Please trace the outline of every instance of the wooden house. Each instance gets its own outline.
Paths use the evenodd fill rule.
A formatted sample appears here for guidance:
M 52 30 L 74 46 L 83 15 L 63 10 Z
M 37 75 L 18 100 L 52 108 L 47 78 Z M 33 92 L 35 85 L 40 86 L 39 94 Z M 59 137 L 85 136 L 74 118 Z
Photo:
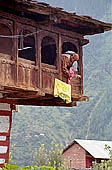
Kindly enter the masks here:
M 5 100 L 6 99 L 12 100 L 14 104 L 23 105 L 50 106 L 75 106 L 77 101 L 87 101 L 89 97 L 83 96 L 83 54 L 82 50 L 83 46 L 89 43 L 89 40 L 85 39 L 84 36 L 87 35 L 99 34 L 112 29 L 112 24 L 106 23 L 93 19 L 88 16 L 79 16 L 74 13 L 69 13 L 60 8 L 56 8 L 52 7 L 48 4 L 44 3 L 40 3 L 36 1 L 30 0 L 10 0 L 10 2 L 7 0 L 0 0 L 0 98 Z M 72 102 L 69 104 L 67 104 L 62 100 L 53 96 L 55 78 L 56 78 L 65 82 L 68 80 L 67 79 L 62 72 L 61 63 L 62 54 L 69 50 L 77 52 L 80 56 L 77 67 L 75 72 L 81 75 L 81 79 L 73 78 L 71 82 L 72 90 Z
M 63 150 L 63 155 L 62 153 L 63 160 L 66 166 L 66 168 L 79 169 L 83 169 L 90 168 L 92 167 L 92 163 L 96 161 L 97 163 L 101 163 L 101 160 L 109 160 L 110 157 L 109 150 L 106 149 L 106 145 L 110 147 L 112 147 L 112 141 L 107 141 L 89 140 L 75 139 L 74 141 Z

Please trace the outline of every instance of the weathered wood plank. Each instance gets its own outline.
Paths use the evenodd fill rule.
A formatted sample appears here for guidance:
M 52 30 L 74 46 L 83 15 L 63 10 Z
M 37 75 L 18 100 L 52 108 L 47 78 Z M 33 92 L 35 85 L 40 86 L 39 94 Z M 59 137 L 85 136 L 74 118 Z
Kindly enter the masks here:
M 7 98 L 8 100 L 8 98 L 15 99 L 15 98 L 22 99 L 29 98 L 29 99 L 33 98 L 37 98 L 41 96 L 46 96 L 44 95 L 46 94 L 41 91 L 36 92 L 32 91 L 21 91 L 23 92 L 17 91 L 19 92 L 12 92 L 4 94 L 3 93 L 3 98 Z
M 43 100 L 45 99 L 41 100 L 43 99 L 40 100 L 36 99 L 32 100 L 34 99 L 30 100 L 26 99 L 27 100 L 15 100 L 15 104 L 29 105 L 44 106 L 58 106 L 69 107 L 76 106 L 76 102 L 74 100 L 72 103 L 68 104 L 65 103 L 67 102 L 65 102 L 59 98 L 55 98 L 53 99 L 49 99 Z
M 5 59 L 4 58 L 0 58 L 0 84 L 3 85 L 14 85 L 15 84 L 14 77 L 15 68 L 14 61 Z

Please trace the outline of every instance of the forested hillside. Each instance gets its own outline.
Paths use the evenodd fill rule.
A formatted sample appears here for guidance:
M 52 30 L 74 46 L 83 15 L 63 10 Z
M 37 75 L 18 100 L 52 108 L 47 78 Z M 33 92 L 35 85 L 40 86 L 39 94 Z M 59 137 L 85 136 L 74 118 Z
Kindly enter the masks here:
M 38 148 L 42 142 L 49 148 L 52 141 L 55 143 L 63 144 L 64 146 L 71 142 L 75 138 L 89 139 L 112 140 L 112 31 L 106 33 L 89 37 L 90 44 L 84 47 L 84 94 L 89 96 L 89 102 L 79 103 L 77 107 L 70 108 L 52 107 L 35 107 L 23 106 L 19 107 L 19 112 L 13 114 L 13 123 L 11 141 L 11 146 L 15 143 L 14 151 L 14 155 L 13 160 L 18 164 L 25 165 L 32 164 L 33 160 L 33 156 L 36 148 Z M 64 9 L 71 11 L 75 11 L 79 14 L 85 15 L 89 15 L 96 18 L 104 21 L 111 22 L 112 14 L 112 0 L 95 0 L 90 2 L 90 0 L 82 0 L 71 0 L 71 2 L 67 0 L 58 0 L 54 1 L 46 0 L 42 1 L 47 2 L 52 5 L 57 6 L 64 7 Z

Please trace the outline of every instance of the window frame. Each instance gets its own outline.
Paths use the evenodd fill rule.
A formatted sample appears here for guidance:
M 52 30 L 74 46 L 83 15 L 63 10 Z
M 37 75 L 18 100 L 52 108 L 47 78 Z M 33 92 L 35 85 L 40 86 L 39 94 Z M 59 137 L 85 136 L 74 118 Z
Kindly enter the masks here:
M 58 52 L 59 54 L 58 43 L 58 34 L 56 33 L 47 31 L 41 30 L 40 35 L 41 33 L 40 40 L 40 44 L 42 45 L 42 41 L 44 37 L 49 37 L 55 40 L 56 46 L 56 66 L 54 65 L 52 65 L 44 63 L 41 62 L 42 68 L 46 68 L 45 67 L 53 70 L 57 70 L 58 68 L 58 63 L 59 59 Z M 42 48 L 42 46 L 40 47 Z
M 21 23 L 17 23 L 17 35 L 20 35 L 20 33 L 25 31 L 25 30 L 30 32 L 33 33 L 35 32 L 34 36 L 35 44 L 35 61 L 34 61 L 20 57 L 19 56 L 19 51 L 17 52 L 18 54 L 18 60 L 19 62 L 23 62 L 27 64 L 36 65 L 37 55 L 37 44 L 36 46 L 37 39 L 37 35 L 36 34 L 37 30 L 35 26 L 34 27 L 29 25 L 26 25 L 25 23 L 25 25 Z M 19 45 L 18 47 L 19 39 L 17 39 L 17 51 L 18 49 Z
M 74 39 L 70 37 L 64 36 L 62 36 L 61 45 L 61 49 L 63 45 L 63 44 L 67 42 L 70 43 L 71 43 L 77 48 L 77 52 L 79 55 L 79 59 L 80 61 L 80 56 L 79 43 L 78 39 Z M 79 60 L 77 63 L 77 71 L 74 72 L 77 73 L 79 74 L 79 69 L 80 65 L 79 64 Z M 62 51 L 63 51 L 63 50 L 62 49 Z
M 8 28 L 11 33 L 11 36 L 13 36 L 14 28 L 13 30 L 14 26 L 13 20 L 8 19 L 6 18 L 0 17 L 0 24 L 2 24 Z M 11 55 L 7 54 L 6 55 L 6 59 L 13 60 L 13 57 L 14 53 L 13 55 L 14 43 L 14 39 L 12 39 L 12 44 Z M 4 54 L 4 56 L 3 59 L 5 56 Z

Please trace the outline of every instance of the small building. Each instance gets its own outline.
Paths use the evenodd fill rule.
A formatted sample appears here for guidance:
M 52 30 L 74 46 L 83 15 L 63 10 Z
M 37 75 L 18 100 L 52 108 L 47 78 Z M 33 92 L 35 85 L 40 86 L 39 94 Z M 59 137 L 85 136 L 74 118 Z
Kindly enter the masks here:
M 112 147 L 112 141 L 105 141 L 91 140 L 87 140 L 75 139 L 74 141 L 63 150 L 63 155 L 62 153 L 64 164 L 65 162 L 66 167 L 77 168 L 90 168 L 92 166 L 92 162 L 95 161 L 99 163 L 102 161 L 100 160 L 108 160 L 110 157 L 109 152 L 106 148 L 106 145 Z

